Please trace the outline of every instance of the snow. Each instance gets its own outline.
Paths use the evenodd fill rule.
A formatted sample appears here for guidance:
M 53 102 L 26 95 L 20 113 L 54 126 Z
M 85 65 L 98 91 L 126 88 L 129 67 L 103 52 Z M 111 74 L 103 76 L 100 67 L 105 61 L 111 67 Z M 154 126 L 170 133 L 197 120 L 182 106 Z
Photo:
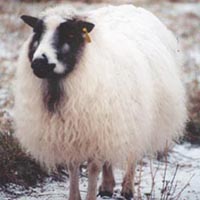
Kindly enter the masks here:
M 144 198 L 144 194 L 150 193 L 152 184 L 150 163 L 152 163 L 152 170 L 154 174 L 156 170 L 157 172 L 155 178 L 155 189 L 154 194 L 156 199 L 160 199 L 161 195 L 161 191 L 163 182 L 163 177 L 166 171 L 166 181 L 172 181 L 178 164 L 179 168 L 175 177 L 174 183 L 172 187 L 172 192 L 175 188 L 175 191 L 173 197 L 176 197 L 183 188 L 189 183 L 181 195 L 181 199 L 186 199 L 195 200 L 200 199 L 199 181 L 200 179 L 200 148 L 196 147 L 193 147 L 189 144 L 185 143 L 184 145 L 176 145 L 173 149 L 169 156 L 166 170 L 166 162 L 162 162 L 154 160 L 152 161 L 146 157 L 143 161 L 142 168 L 140 164 L 136 170 L 135 189 L 135 196 L 138 196 L 138 184 L 140 178 L 141 184 L 140 187 L 141 192 Z M 63 182 L 56 182 L 48 178 L 43 186 L 39 186 L 28 191 L 25 194 L 15 187 L 15 192 L 20 196 L 14 199 L 21 200 L 63 200 L 68 198 L 69 192 L 69 182 L 68 178 Z M 115 172 L 116 185 L 115 189 L 115 193 L 112 199 L 120 199 L 120 194 L 121 184 L 124 173 L 124 171 L 116 169 Z M 83 175 L 80 179 L 80 186 L 81 196 L 84 200 L 86 196 L 87 186 L 87 178 Z M 0 197 L 5 200 L 11 199 L 5 193 L 0 193 Z M 101 176 L 98 183 L 101 184 Z M 139 179 L 140 172 L 142 175 Z M 98 197 L 98 200 L 103 198 Z

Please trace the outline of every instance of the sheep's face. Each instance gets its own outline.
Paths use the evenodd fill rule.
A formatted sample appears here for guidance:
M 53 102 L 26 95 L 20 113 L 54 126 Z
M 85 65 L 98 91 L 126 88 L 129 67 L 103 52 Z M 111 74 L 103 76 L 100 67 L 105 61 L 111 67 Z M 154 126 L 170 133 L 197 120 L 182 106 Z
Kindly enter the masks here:
M 86 29 L 89 33 L 94 28 L 94 24 L 87 22 L 75 19 L 66 20 L 59 16 L 51 16 L 41 19 L 29 16 L 22 16 L 23 21 L 33 28 L 33 36 L 29 46 L 29 54 L 28 54 L 32 69 L 35 75 L 40 78 L 47 78 L 45 79 L 53 78 L 59 78 L 63 77 L 72 71 L 77 61 L 82 49 L 84 45 L 84 41 L 85 34 L 83 29 Z

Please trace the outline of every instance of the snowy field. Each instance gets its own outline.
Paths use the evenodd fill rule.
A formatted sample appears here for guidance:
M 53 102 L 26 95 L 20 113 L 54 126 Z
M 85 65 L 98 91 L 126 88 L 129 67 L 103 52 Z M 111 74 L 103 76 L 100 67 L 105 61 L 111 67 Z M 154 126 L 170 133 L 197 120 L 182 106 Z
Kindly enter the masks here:
M 147 158 L 143 160 L 141 165 L 138 166 L 135 183 L 135 196 L 144 199 L 181 199 L 196 200 L 200 199 L 200 146 L 192 146 L 186 143 L 181 145 L 176 145 L 170 154 L 166 161 L 152 161 Z M 10 123 L 12 114 L 11 109 L 13 105 L 13 99 L 11 87 L 11 82 L 13 78 L 16 65 L 16 61 L 20 47 L 22 43 L 28 35 L 30 30 L 23 24 L 19 18 L 20 14 L 25 14 L 36 15 L 42 10 L 50 5 L 55 5 L 54 0 L 50 3 L 30 4 L 5 1 L 0 1 L 0 90 L 0 131 L 5 132 L 10 130 Z M 151 11 L 159 17 L 176 35 L 184 50 L 184 79 L 190 96 L 199 89 L 200 69 L 200 3 L 173 3 L 162 1 L 137 1 L 136 4 L 144 7 Z M 14 187 L 17 194 L 14 198 L 2 192 L 0 194 L 0 200 L 16 199 L 19 200 L 62 200 L 67 199 L 69 188 L 68 178 L 63 182 L 57 182 L 47 179 L 45 184 L 32 189 L 29 191 L 21 191 L 19 187 Z M 113 198 L 120 199 L 120 183 L 122 180 L 123 171 L 116 170 L 116 192 Z M 83 175 L 80 182 L 81 188 L 81 194 L 84 200 L 87 187 L 87 178 Z M 89 9 L 100 5 L 87 6 L 81 3 L 74 4 L 81 9 Z M 151 197 L 148 197 L 149 192 L 153 193 Z M 166 196 L 169 191 L 170 195 Z
M 136 199 L 163 200 L 171 199 L 192 200 L 200 200 L 200 190 L 199 186 L 200 182 L 200 149 L 193 147 L 192 149 L 190 145 L 184 144 L 186 145 L 177 145 L 170 154 L 166 165 L 166 161 L 152 161 L 149 159 L 144 159 L 141 165 L 138 166 L 136 174 L 135 185 L 135 195 Z M 13 191 L 16 193 L 16 196 L 14 197 L 4 193 L 0 193 L 0 200 L 9 200 L 13 199 L 22 200 L 65 200 L 68 198 L 69 190 L 69 182 L 67 177 L 66 180 L 62 182 L 57 182 L 47 179 L 44 185 L 33 188 L 28 191 L 21 191 L 19 187 L 14 187 Z M 123 174 L 123 171 L 119 170 L 115 170 L 116 188 L 112 200 L 116 199 L 123 200 L 123 199 L 120 195 L 120 191 Z M 80 188 L 82 199 L 85 199 L 87 188 L 87 179 L 83 170 L 80 182 Z M 166 193 L 162 194 L 162 190 L 166 188 Z M 149 193 L 152 193 L 151 197 L 147 198 Z M 101 177 L 99 177 L 99 185 L 101 181 Z M 152 181 L 154 180 L 155 184 L 153 187 Z M 171 192 L 169 196 L 167 196 L 167 192 Z M 97 197 L 98 200 L 103 198 Z M 152 177 L 152 176 L 156 178 L 154 179 Z

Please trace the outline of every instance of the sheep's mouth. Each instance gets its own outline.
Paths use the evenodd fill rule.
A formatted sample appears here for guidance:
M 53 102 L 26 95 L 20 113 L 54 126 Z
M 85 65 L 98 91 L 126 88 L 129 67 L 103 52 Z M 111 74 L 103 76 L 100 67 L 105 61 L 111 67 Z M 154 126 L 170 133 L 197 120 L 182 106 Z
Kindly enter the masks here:
M 33 69 L 33 71 L 34 75 L 41 79 L 61 79 L 65 77 L 65 76 L 70 72 L 66 70 L 64 73 L 60 74 L 56 73 L 52 70 L 49 70 L 45 68 L 42 68 L 38 69 Z
M 53 71 L 51 72 L 52 71 L 47 71 L 47 70 L 43 68 L 39 70 L 33 70 L 34 75 L 35 75 L 39 78 L 43 79 L 52 77 L 53 75 Z

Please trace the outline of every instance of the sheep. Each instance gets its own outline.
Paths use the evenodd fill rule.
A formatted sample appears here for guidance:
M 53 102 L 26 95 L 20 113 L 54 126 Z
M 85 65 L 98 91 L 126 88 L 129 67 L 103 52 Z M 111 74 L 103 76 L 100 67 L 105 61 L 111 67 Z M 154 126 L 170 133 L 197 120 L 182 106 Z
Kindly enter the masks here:
M 181 55 L 177 41 L 171 32 L 152 14 L 144 9 L 132 5 L 108 6 L 88 11 L 80 11 L 65 5 L 44 10 L 39 18 L 23 15 L 22 20 L 32 28 L 33 32 L 23 46 L 19 57 L 15 80 L 14 89 L 15 98 L 14 115 L 16 130 L 15 134 L 24 149 L 43 165 L 49 169 L 53 169 L 60 164 L 68 166 L 70 178 L 69 200 L 81 200 L 78 184 L 79 167 L 83 162 L 88 161 L 88 185 L 87 200 L 95 200 L 97 191 L 97 178 L 99 173 L 103 168 L 103 176 L 99 191 L 100 196 L 112 196 L 115 183 L 112 166 L 127 169 L 122 184 L 121 194 L 127 199 L 132 199 L 134 188 L 133 183 L 135 167 L 139 159 L 146 155 L 152 155 L 158 151 L 162 151 L 166 145 L 182 136 L 187 117 L 185 89 L 181 77 Z

